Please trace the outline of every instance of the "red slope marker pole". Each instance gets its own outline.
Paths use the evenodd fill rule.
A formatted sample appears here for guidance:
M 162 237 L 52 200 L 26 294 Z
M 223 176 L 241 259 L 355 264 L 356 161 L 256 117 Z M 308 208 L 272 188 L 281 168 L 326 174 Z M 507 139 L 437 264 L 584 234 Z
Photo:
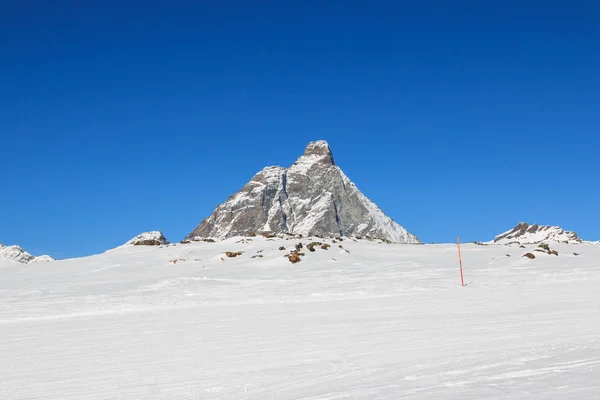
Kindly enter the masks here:
M 462 261 L 460 245 L 460 240 L 458 236 L 457 235 L 458 254 L 460 268 L 461 284 L 464 288 L 464 281 L 463 272 Z

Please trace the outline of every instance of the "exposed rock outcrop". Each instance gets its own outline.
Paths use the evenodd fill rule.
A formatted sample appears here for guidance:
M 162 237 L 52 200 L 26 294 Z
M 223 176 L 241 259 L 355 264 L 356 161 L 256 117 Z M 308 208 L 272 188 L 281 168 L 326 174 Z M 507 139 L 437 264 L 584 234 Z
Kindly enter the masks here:
M 148 232 L 145 232 L 135 237 L 124 244 L 125 246 L 129 245 L 138 246 L 157 246 L 169 244 L 169 242 L 165 236 L 159 231 L 152 231 Z

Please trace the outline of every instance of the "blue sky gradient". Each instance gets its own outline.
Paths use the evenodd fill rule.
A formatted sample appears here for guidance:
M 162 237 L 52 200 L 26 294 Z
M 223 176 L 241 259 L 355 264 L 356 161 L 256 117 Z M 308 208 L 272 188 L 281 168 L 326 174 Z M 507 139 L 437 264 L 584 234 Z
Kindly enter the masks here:
M 0 121 L 1 147 L 0 244 L 19 244 L 34 254 L 46 253 L 59 258 L 93 254 L 121 244 L 142 231 L 159 229 L 171 240 L 180 240 L 217 206 L 266 165 L 291 165 L 310 140 L 327 139 L 342 170 L 384 211 L 425 242 L 488 240 L 519 222 L 560 225 L 589 240 L 600 240 L 600 4 L 596 2 L 536 2 L 424 1 L 154 2 L 22 2 L 0 5 Z

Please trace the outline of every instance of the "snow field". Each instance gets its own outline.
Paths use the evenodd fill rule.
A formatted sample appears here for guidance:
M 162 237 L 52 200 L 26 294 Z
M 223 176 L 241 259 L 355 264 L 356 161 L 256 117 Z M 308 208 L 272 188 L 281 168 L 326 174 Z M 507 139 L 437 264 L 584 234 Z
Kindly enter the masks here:
M 550 245 L 560 256 L 535 252 L 535 260 L 520 257 L 536 247 L 462 245 L 466 287 L 461 287 L 455 245 L 392 245 L 346 239 L 341 244 L 318 238 L 285 240 L 258 238 L 232 238 L 222 242 L 155 247 L 126 247 L 89 257 L 42 264 L 10 265 L 0 269 L 0 399 L 471 399 L 590 399 L 600 397 L 600 246 L 581 244 Z M 299 241 L 306 244 L 313 240 L 331 243 L 331 249 L 306 252 L 301 263 L 292 265 L 283 255 Z M 239 257 L 227 258 L 225 251 L 244 251 Z

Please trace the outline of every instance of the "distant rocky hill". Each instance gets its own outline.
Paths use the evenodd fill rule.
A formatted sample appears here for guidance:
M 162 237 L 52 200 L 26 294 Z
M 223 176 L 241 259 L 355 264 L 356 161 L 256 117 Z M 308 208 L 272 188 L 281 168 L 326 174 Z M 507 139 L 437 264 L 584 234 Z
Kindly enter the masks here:
M 30 263 L 45 262 L 54 261 L 54 259 L 48 255 L 36 256 L 38 257 L 32 255 L 19 246 L 15 245 L 7 246 L 0 244 L 0 261 L 16 262 L 25 264 Z
M 502 244 L 509 244 L 513 243 L 524 244 L 530 244 L 554 242 L 567 243 L 583 243 L 583 240 L 574 232 L 564 230 L 558 226 L 550 226 L 544 225 L 540 226 L 536 224 L 530 225 L 524 222 L 521 222 L 512 229 L 496 236 L 494 240 L 487 243 Z
M 138 235 L 127 242 L 122 246 L 141 246 L 139 245 L 148 246 L 156 246 L 169 244 L 169 242 L 165 236 L 159 231 L 151 231 L 149 232 L 145 232 Z
M 357 188 L 336 164 L 331 150 L 327 142 L 321 140 L 309 143 L 303 155 L 289 168 L 275 166 L 267 167 L 258 173 L 239 191 L 231 196 L 214 210 L 213 214 L 204 220 L 186 237 L 185 241 L 194 241 L 206 238 L 224 239 L 232 236 L 263 232 L 329 236 L 361 236 L 375 238 L 400 243 L 420 243 L 419 239 L 386 215 Z

